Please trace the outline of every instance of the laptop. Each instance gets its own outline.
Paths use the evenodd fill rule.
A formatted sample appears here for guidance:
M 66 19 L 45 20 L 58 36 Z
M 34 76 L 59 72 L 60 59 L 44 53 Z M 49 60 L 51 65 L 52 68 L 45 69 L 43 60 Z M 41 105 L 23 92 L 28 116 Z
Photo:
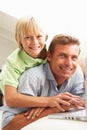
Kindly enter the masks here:
M 83 121 L 87 121 L 87 70 L 86 73 L 86 108 L 81 107 L 83 108 L 80 107 L 79 109 L 70 109 L 69 111 L 60 113 L 49 114 L 48 117 L 50 119 L 61 119 L 65 120 L 63 119 L 68 120 L 74 120 Z M 87 58 L 86 60 L 86 71 L 87 69 Z
M 65 120 L 63 119 L 68 120 L 74 120 L 83 121 L 87 121 L 87 109 L 86 109 L 80 108 L 82 109 L 74 110 L 74 109 L 67 112 L 61 113 L 56 113 L 48 115 L 48 118 L 51 119 L 61 119 Z

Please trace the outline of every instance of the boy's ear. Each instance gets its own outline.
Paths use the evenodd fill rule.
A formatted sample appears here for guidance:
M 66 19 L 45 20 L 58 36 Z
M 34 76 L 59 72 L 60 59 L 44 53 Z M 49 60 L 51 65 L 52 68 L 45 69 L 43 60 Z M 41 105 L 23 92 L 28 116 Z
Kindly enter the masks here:
M 45 42 L 48 38 L 48 35 L 46 33 L 45 40 Z

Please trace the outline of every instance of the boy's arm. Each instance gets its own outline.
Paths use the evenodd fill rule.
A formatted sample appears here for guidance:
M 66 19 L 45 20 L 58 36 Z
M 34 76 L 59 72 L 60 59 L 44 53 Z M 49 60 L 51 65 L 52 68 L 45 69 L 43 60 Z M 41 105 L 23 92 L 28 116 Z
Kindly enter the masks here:
M 27 108 L 36 107 L 56 107 L 61 110 L 63 111 L 63 109 L 60 105 L 60 104 L 64 104 L 64 105 L 68 106 L 71 104 L 67 101 L 70 100 L 72 97 L 72 95 L 68 93 L 62 93 L 55 96 L 48 97 L 44 97 L 40 96 L 42 97 L 35 96 L 31 96 L 19 93 L 18 93 L 16 88 L 14 87 L 9 86 L 5 86 L 5 96 L 6 104 L 10 107 L 23 107 Z

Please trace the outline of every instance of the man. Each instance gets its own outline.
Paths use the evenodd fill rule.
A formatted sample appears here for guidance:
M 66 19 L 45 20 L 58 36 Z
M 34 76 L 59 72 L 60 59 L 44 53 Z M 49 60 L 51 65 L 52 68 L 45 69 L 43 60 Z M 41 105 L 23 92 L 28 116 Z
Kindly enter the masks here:
M 2 124 L 3 126 L 3 130 L 8 130 L 12 128 L 15 129 L 19 129 L 33 121 L 38 119 L 51 113 L 63 111 L 67 110 L 71 108 L 76 108 L 80 106 L 84 107 L 85 105 L 84 96 L 85 98 L 84 85 L 84 76 L 82 71 L 78 63 L 78 57 L 80 53 L 80 46 L 79 48 L 80 43 L 79 43 L 78 39 L 72 37 L 67 35 L 56 35 L 53 39 L 50 45 L 48 50 L 47 57 L 48 62 L 45 64 L 35 67 L 30 70 L 26 71 L 20 78 L 19 80 L 18 93 L 21 93 L 25 95 L 28 95 L 30 99 L 29 102 L 30 107 L 29 107 L 25 105 L 24 107 L 19 104 L 18 108 L 13 108 L 8 105 L 6 110 L 3 115 L 3 120 Z M 24 112 L 27 111 L 26 115 L 29 120 L 27 120 L 24 116 Z M 29 108 L 33 108 L 32 109 L 28 111 Z M 9 119 L 10 117 L 10 121 L 9 123 Z M 21 113 L 23 114 L 18 114 Z M 17 114 L 16 116 L 14 115 Z

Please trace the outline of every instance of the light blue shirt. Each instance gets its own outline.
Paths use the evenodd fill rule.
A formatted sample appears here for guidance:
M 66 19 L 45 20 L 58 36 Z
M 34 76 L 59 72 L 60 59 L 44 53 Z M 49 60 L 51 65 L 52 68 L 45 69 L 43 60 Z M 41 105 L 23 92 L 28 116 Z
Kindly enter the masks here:
M 28 70 L 23 73 L 19 80 L 18 92 L 21 93 L 28 95 L 35 96 L 52 96 L 56 95 L 60 93 L 67 92 L 69 92 L 75 95 L 77 95 L 83 97 L 85 96 L 84 91 L 84 86 L 83 88 L 84 80 L 84 76 L 82 71 L 79 65 L 78 66 L 75 72 L 68 80 L 64 82 L 60 88 L 60 89 L 57 88 L 57 84 L 58 85 L 51 71 L 48 63 L 44 64 L 43 64 L 36 67 L 34 67 Z M 3 114 L 2 127 L 3 127 L 9 123 L 13 118 L 15 115 L 16 114 L 21 113 L 21 112 L 29 110 L 29 108 L 10 108 L 7 106 L 6 105 L 6 109 Z

